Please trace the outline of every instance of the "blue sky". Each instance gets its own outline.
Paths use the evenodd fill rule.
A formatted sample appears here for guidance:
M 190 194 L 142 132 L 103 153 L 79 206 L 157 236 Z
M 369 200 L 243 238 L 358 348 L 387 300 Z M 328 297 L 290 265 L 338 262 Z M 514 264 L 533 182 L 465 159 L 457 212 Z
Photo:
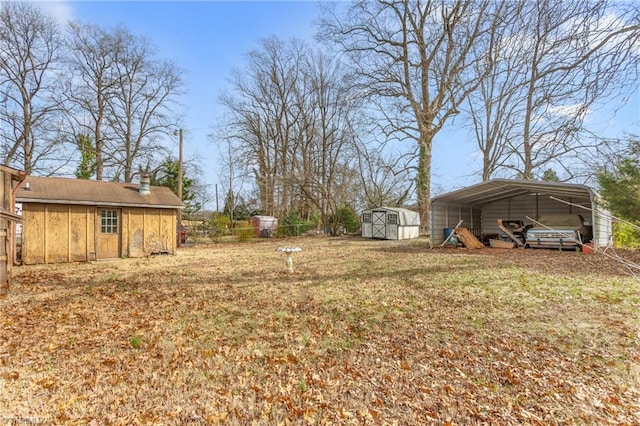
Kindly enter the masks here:
M 210 193 L 214 196 L 214 185 L 220 181 L 220 176 L 223 171 L 218 159 L 218 149 L 208 136 L 221 111 L 218 101 L 219 96 L 224 89 L 233 68 L 243 68 L 245 54 L 258 46 L 258 40 L 274 35 L 284 38 L 294 37 L 311 41 L 314 33 L 313 22 L 317 14 L 318 7 L 315 2 L 299 1 L 264 2 L 246 1 L 225 2 L 221 1 L 138 1 L 134 2 L 116 1 L 81 1 L 60 3 L 47 2 L 42 5 L 62 22 L 73 19 L 106 27 L 124 25 L 134 34 L 148 38 L 157 49 L 160 57 L 172 60 L 184 69 L 187 94 L 181 97 L 184 135 L 184 159 L 196 159 L 205 174 L 199 178 L 210 187 Z M 178 140 L 167 141 L 174 149 L 177 158 Z
M 185 70 L 186 93 L 181 100 L 183 105 L 184 155 L 186 159 L 198 159 L 204 175 L 200 177 L 203 183 L 210 185 L 211 194 L 216 183 L 220 183 L 222 168 L 218 159 L 218 149 L 208 136 L 221 111 L 217 98 L 225 88 L 232 69 L 244 67 L 244 54 L 257 47 L 260 39 L 274 35 L 283 38 L 295 37 L 311 42 L 315 29 L 313 23 L 319 11 L 315 1 L 124 1 L 78 1 L 74 2 L 46 2 L 40 3 L 62 22 L 73 19 L 108 27 L 123 24 L 135 34 L 147 37 L 158 49 L 159 56 L 174 61 Z M 432 191 L 436 194 L 479 182 L 479 177 L 471 175 L 479 166 L 476 147 L 460 123 L 450 123 L 448 130 L 438 135 L 434 143 Z M 621 104 L 610 105 L 590 117 L 592 127 L 601 134 L 613 137 L 629 133 L 639 133 L 640 113 L 640 94 L 630 94 L 623 108 L 615 114 L 611 112 Z M 169 142 L 177 154 L 177 139 Z

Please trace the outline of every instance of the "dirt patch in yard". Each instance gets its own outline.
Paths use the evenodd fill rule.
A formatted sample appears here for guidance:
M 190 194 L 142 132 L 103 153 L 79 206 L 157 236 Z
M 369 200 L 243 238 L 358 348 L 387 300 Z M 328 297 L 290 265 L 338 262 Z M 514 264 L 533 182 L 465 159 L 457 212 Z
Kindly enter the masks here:
M 567 274 L 590 274 L 595 270 L 602 274 L 614 276 L 629 276 L 629 270 L 614 257 L 620 257 L 627 261 L 640 265 L 640 253 L 632 250 L 609 250 L 602 254 L 595 253 L 591 254 L 585 254 L 572 250 L 522 249 L 501 249 L 488 247 L 471 253 L 469 255 L 480 255 L 493 257 L 495 262 L 526 268 L 535 272 Z M 456 251 L 456 249 L 445 249 L 450 250 Z
M 418 252 L 456 256 L 489 256 L 495 264 L 522 267 L 534 272 L 569 274 L 591 274 L 594 270 L 602 274 L 614 276 L 629 276 L 630 272 L 618 258 L 636 265 L 640 265 L 640 251 L 636 250 L 604 249 L 599 253 L 591 253 L 587 254 L 574 250 L 527 249 L 521 248 L 507 249 L 486 247 L 482 249 L 469 249 L 461 247 L 429 248 L 427 244 L 413 242 L 413 243 L 396 246 L 382 247 L 383 251 L 402 253 Z
M 377 241 L 342 238 L 303 238 L 193 247 L 180 250 L 178 255 L 82 264 L 19 266 L 8 297 L 0 302 L 0 417 L 5 423 L 86 424 L 640 424 L 640 286 L 613 261 L 602 256 L 547 250 L 501 250 L 429 249 L 423 241 Z M 303 249 L 294 255 L 295 274 L 287 274 L 284 255 L 275 248 L 294 245 Z

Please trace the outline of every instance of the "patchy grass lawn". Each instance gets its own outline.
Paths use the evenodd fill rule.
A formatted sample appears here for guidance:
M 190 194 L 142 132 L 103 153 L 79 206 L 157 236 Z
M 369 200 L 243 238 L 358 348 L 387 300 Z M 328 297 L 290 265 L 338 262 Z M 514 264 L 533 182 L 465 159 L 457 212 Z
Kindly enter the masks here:
M 282 241 L 275 240 L 182 249 L 178 255 L 95 263 L 19 267 L 8 297 L 0 301 L 0 425 L 27 422 L 70 424 L 461 424 L 640 424 L 640 284 L 603 257 L 543 250 L 481 251 L 428 249 L 424 240 L 401 242 L 319 238 Z M 287 275 L 283 254 L 274 251 L 280 245 L 299 245 L 303 251 L 294 255 L 296 273 Z

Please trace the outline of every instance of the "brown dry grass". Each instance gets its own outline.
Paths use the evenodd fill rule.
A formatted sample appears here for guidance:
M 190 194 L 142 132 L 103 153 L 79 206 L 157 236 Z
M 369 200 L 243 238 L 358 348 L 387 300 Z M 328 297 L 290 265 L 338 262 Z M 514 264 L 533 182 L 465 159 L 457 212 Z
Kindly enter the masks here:
M 400 242 L 318 238 L 283 241 L 274 240 L 183 249 L 177 255 L 89 264 L 47 265 L 17 268 L 8 299 L 0 300 L 0 425 L 24 422 L 52 424 L 640 424 L 639 282 L 620 273 L 617 266 L 600 257 L 540 250 L 500 251 L 428 250 L 424 241 Z M 295 255 L 296 274 L 286 275 L 283 255 L 274 251 L 279 245 L 299 245 L 304 251 Z

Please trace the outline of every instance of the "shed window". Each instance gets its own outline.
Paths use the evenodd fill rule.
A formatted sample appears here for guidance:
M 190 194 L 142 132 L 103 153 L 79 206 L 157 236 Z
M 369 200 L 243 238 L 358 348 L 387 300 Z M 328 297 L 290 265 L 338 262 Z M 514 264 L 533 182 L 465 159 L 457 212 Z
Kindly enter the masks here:
M 390 225 L 398 225 L 398 215 L 396 214 L 388 214 L 387 217 L 387 224 Z
M 362 222 L 365 223 L 371 223 L 372 220 L 372 216 L 371 212 L 366 212 L 362 214 Z
M 101 234 L 117 234 L 118 224 L 118 216 L 116 210 L 102 210 L 101 213 Z

